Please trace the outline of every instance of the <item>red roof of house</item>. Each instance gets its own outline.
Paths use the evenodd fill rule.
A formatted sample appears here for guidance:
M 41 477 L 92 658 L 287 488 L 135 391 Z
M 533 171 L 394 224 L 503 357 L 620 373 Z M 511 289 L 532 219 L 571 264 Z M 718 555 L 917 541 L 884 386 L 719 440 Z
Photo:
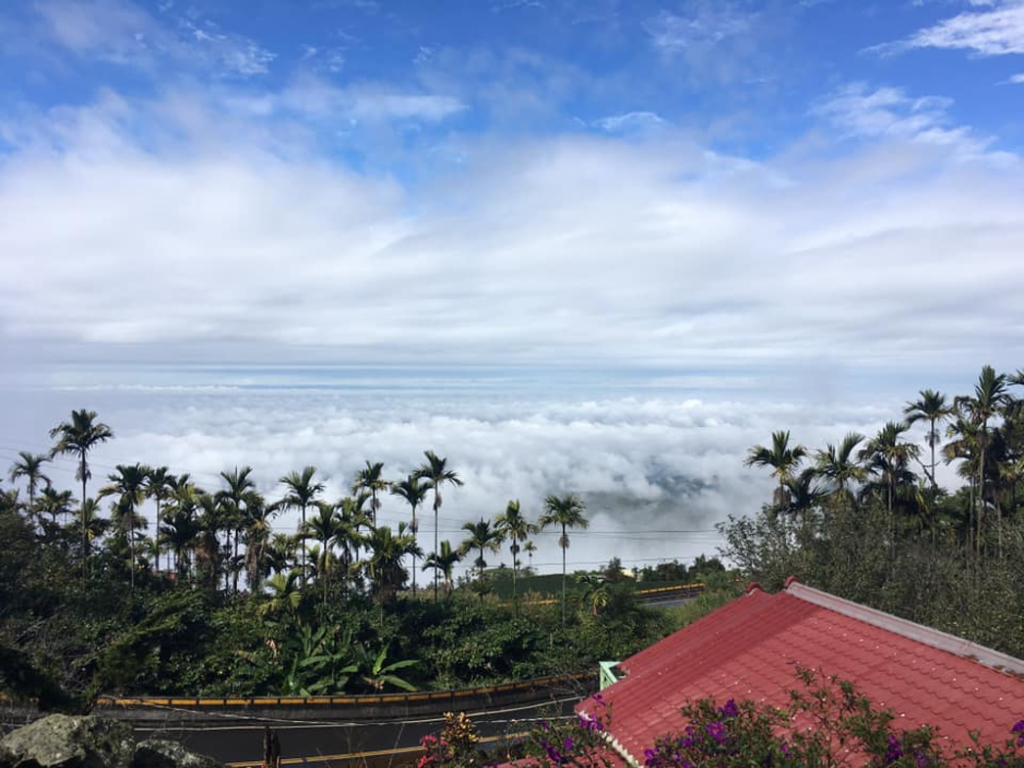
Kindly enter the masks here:
M 1014 722 L 1024 717 L 1024 665 L 1022 661 L 941 632 L 811 589 L 791 579 L 785 590 L 771 596 L 753 584 L 747 594 L 619 664 L 628 676 L 601 692 L 612 709 L 611 735 L 617 749 L 636 763 L 643 764 L 643 752 L 659 736 L 685 726 L 679 709 L 684 703 L 704 698 L 764 701 L 781 707 L 789 704 L 788 690 L 801 687 L 794 673 L 797 664 L 853 681 L 876 705 L 893 709 L 900 731 L 926 724 L 939 727 L 939 736 L 956 745 L 966 745 L 969 730 L 980 730 L 983 743 L 1004 743 Z M 593 712 L 594 702 L 586 699 L 577 709 Z

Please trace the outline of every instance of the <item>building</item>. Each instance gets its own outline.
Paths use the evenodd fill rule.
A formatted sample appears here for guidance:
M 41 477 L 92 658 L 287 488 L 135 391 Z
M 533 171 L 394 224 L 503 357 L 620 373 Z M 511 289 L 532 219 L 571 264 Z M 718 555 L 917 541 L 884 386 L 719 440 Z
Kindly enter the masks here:
M 684 703 L 705 698 L 751 700 L 782 706 L 789 704 L 788 690 L 801 687 L 794 675 L 798 665 L 850 680 L 878 706 L 893 709 L 900 731 L 927 724 L 938 727 L 947 748 L 968 745 L 968 731 L 979 731 L 983 743 L 1004 743 L 1014 722 L 1024 718 L 1024 661 L 903 619 L 810 588 L 791 578 L 782 592 L 769 594 L 753 583 L 741 597 L 617 665 L 615 674 L 623 676 L 601 692 L 612 711 L 610 742 L 624 762 L 642 766 L 644 751 L 662 734 L 680 731 L 685 724 L 679 710 Z M 580 703 L 578 712 L 593 708 L 592 699 Z

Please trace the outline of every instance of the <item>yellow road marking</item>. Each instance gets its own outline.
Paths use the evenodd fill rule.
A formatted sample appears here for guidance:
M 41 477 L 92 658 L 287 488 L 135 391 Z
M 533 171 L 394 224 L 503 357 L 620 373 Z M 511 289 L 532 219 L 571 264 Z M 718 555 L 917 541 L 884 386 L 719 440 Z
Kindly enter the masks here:
M 281 759 L 281 765 L 290 765 L 360 759 L 393 755 L 419 753 L 425 750 L 420 746 L 414 746 L 331 755 L 320 755 L 304 757 L 286 758 Z M 500 740 L 521 738 L 528 735 L 528 731 L 513 734 L 484 737 L 480 738 L 480 743 L 489 743 Z M 262 761 L 238 761 L 225 763 L 230 768 L 258 768 L 262 765 Z

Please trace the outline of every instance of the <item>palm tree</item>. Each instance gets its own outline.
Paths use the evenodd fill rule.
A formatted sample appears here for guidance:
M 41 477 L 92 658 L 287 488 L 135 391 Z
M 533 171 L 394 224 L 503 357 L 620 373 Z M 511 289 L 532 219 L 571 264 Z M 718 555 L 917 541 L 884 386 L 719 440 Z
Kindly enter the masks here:
M 816 470 L 808 469 L 796 476 L 787 479 L 785 484 L 787 499 L 786 512 L 793 516 L 805 514 L 827 496 L 827 491 L 815 484 Z
M 981 519 L 985 509 L 986 499 L 986 456 L 989 444 L 989 435 L 988 424 L 1009 402 L 1010 398 L 1006 391 L 1007 379 L 1005 374 L 997 374 L 991 366 L 985 365 L 976 384 L 974 397 L 957 397 L 956 402 L 969 414 L 973 423 L 980 428 L 978 451 L 979 460 L 978 473 L 978 512 L 976 518 L 977 527 L 976 544 L 980 552 L 981 534 Z M 1001 525 L 999 533 L 1001 546 Z
M 567 531 L 574 528 L 586 529 L 589 525 L 589 521 L 584 517 L 585 506 L 582 500 L 575 494 L 569 494 L 562 496 L 550 495 L 545 498 L 545 512 L 538 523 L 542 529 L 553 525 L 561 527 L 561 534 L 559 540 L 559 545 L 562 550 L 563 569 L 562 580 L 562 619 L 564 625 L 566 616 L 566 551 L 571 543 Z
M 336 514 L 335 508 L 332 504 L 324 502 L 316 502 L 318 513 L 305 523 L 302 535 L 304 539 L 314 539 L 322 544 L 322 565 L 318 568 L 323 584 L 323 600 L 325 607 L 327 603 L 330 569 L 331 548 L 337 538 L 343 534 L 344 523 L 340 515 Z
M 381 620 L 383 620 L 383 606 L 405 581 L 406 572 L 402 564 L 403 559 L 410 554 L 422 554 L 413 536 L 408 532 L 404 522 L 399 524 L 397 533 L 393 533 L 389 526 L 374 527 L 366 538 L 366 545 L 371 555 L 365 563 L 372 583 L 379 596 L 381 609 Z
M 63 514 L 66 523 L 71 507 L 74 502 L 72 492 L 68 490 L 58 492 L 52 486 L 48 485 L 43 490 L 38 501 L 37 511 L 41 514 L 47 514 L 51 516 L 50 535 L 58 529 L 57 518 Z
M 245 494 L 244 532 L 245 546 L 245 566 L 247 573 L 250 593 L 258 592 L 264 571 L 264 562 L 272 532 L 271 521 L 277 511 L 275 505 L 268 505 L 261 494 L 251 490 Z
M 405 500 L 411 508 L 412 518 L 410 529 L 411 534 L 416 537 L 418 533 L 418 524 L 416 513 L 418 506 L 423 503 L 429 490 L 428 486 L 420 483 L 420 479 L 414 474 L 410 474 L 407 479 L 392 484 L 390 490 L 392 494 Z M 415 554 L 413 558 L 412 581 L 413 597 L 416 597 L 416 574 L 417 564 Z
M 62 422 L 49 433 L 50 437 L 58 440 L 50 452 L 50 457 L 66 454 L 75 454 L 80 462 L 75 476 L 82 482 L 82 505 L 87 499 L 87 481 L 90 476 L 87 460 L 88 453 L 98 445 L 114 437 L 111 428 L 103 423 L 95 421 L 97 413 L 83 409 L 78 411 L 72 411 L 70 422 Z M 83 541 L 83 552 L 88 552 L 88 543 Z M 83 576 L 88 572 L 87 564 L 83 562 Z
M 352 574 L 354 565 L 358 558 L 359 549 L 366 541 L 361 532 L 363 528 L 372 529 L 372 522 L 367 514 L 362 509 L 367 494 L 360 494 L 358 498 L 350 497 L 344 497 L 336 507 L 341 523 L 341 529 L 334 542 L 341 547 L 342 555 L 343 575 L 345 579 L 345 589 L 348 590 L 348 580 Z
M 919 399 L 915 401 L 909 401 L 906 405 L 904 412 L 908 424 L 912 425 L 918 421 L 927 420 L 929 424 L 929 431 L 926 439 L 931 451 L 931 463 L 928 473 L 933 489 L 937 487 L 935 473 L 937 464 L 936 459 L 936 447 L 939 441 L 937 429 L 937 425 L 951 415 L 952 410 L 946 401 L 946 395 L 929 389 L 919 391 Z
M 537 550 L 536 544 L 532 541 L 527 541 L 523 547 L 523 551 L 527 552 L 528 558 L 528 566 L 532 572 L 532 558 L 534 554 Z
M 265 550 L 264 574 L 279 574 L 292 571 L 295 564 L 294 559 L 296 547 L 296 542 L 294 538 L 281 533 L 273 533 Z
M 313 482 L 313 478 L 316 472 L 316 468 L 312 466 L 306 466 L 301 473 L 294 471 L 280 478 L 278 482 L 285 485 L 288 489 L 288 494 L 278 503 L 285 508 L 299 508 L 301 512 L 301 523 L 300 530 L 304 530 L 306 522 L 306 509 L 324 489 L 324 484 L 319 482 Z M 305 538 L 302 542 L 302 560 L 301 569 L 303 586 L 305 586 L 306 572 L 306 549 Z
M 866 476 L 866 471 L 857 459 L 855 453 L 857 446 L 865 439 L 863 435 L 855 432 L 849 432 L 843 439 L 838 447 L 830 443 L 825 450 L 817 452 L 814 471 L 817 475 L 826 479 L 833 483 L 837 492 L 844 496 L 849 483 L 863 481 Z
M 871 439 L 859 453 L 859 458 L 867 464 L 867 471 L 880 477 L 886 487 L 887 508 L 889 517 L 891 554 L 895 555 L 895 522 L 893 507 L 897 484 L 912 479 L 913 475 L 908 468 L 911 459 L 916 458 L 919 452 L 918 446 L 901 440 L 902 435 L 909 430 L 909 425 L 905 422 L 888 421 L 875 437 Z
M 49 487 L 51 480 L 42 471 L 42 465 L 51 459 L 44 455 L 35 455 L 25 451 L 19 451 L 19 459 L 12 465 L 9 475 L 12 482 L 16 482 L 20 478 L 26 478 L 30 506 L 34 506 L 36 488 L 40 481 L 44 481 Z
M 202 531 L 200 524 L 196 516 L 197 507 L 193 499 L 184 496 L 178 498 L 170 508 L 159 526 L 158 535 L 161 543 L 165 544 L 175 557 L 175 571 L 180 582 L 190 575 L 191 551 Z
M 454 471 L 447 469 L 447 458 L 438 457 L 434 452 L 429 450 L 424 452 L 427 460 L 414 474 L 418 478 L 426 481 L 426 486 L 433 490 L 434 534 L 434 552 L 438 552 L 438 521 L 439 511 L 442 505 L 441 487 L 446 483 L 456 487 L 462 486 L 463 482 Z M 438 574 L 435 568 L 434 575 L 434 598 L 436 603 L 438 597 Z
M 427 556 L 423 565 L 423 570 L 432 569 L 436 574 L 440 573 L 443 577 L 446 597 L 451 595 L 452 589 L 452 575 L 454 566 L 464 557 L 460 551 L 452 548 L 450 541 L 446 540 L 440 543 L 440 550 Z
M 166 466 L 148 469 L 145 485 L 145 494 L 156 502 L 156 521 L 158 529 L 162 519 L 162 502 L 170 496 L 174 489 L 173 477 Z M 158 534 L 154 539 L 155 569 L 159 574 L 160 568 L 160 538 Z
M 246 517 L 244 505 L 249 493 L 256 490 L 255 482 L 249 477 L 253 470 L 249 465 L 239 469 L 236 465 L 231 472 L 223 471 L 219 473 L 228 488 L 217 492 L 217 500 L 230 502 L 229 508 L 230 512 L 227 516 L 227 533 L 230 541 L 233 532 L 233 559 L 237 560 L 239 539 Z M 233 591 L 238 593 L 238 569 L 234 572 Z
M 93 541 L 103 535 L 109 525 L 108 521 L 99 516 L 100 506 L 96 499 L 89 499 L 80 507 L 75 525 L 81 530 L 81 537 L 86 546 L 90 548 Z M 83 555 L 83 559 L 88 561 L 88 550 Z
M 774 504 L 778 509 L 787 505 L 785 482 L 794 476 L 797 469 L 807 454 L 807 450 L 801 445 L 789 446 L 790 436 L 789 431 L 775 431 L 772 436 L 772 448 L 757 445 L 750 449 L 745 462 L 747 466 L 772 467 L 772 476 L 778 478 L 779 486 L 775 494 Z
M 517 596 L 517 586 L 518 556 L 520 549 L 519 542 L 527 542 L 530 536 L 539 530 L 537 525 L 529 522 L 522 513 L 519 499 L 508 502 L 505 512 L 496 518 L 497 530 L 501 539 L 510 541 L 510 551 L 512 556 L 513 578 L 513 603 L 516 604 Z
M 270 589 L 270 594 L 266 602 L 261 605 L 259 609 L 262 615 L 273 615 L 285 612 L 293 616 L 301 603 L 301 593 L 295 584 L 300 575 L 296 570 L 289 573 L 276 573 L 265 582 Z
M 490 521 L 480 519 L 477 523 L 464 523 L 462 529 L 470 534 L 463 542 L 460 548 L 464 554 L 474 549 L 478 551 L 478 556 L 474 562 L 478 570 L 478 578 L 482 582 L 484 578 L 484 570 L 487 565 L 484 556 L 486 550 L 497 552 L 502 539 L 499 531 L 492 527 Z
M 390 484 L 388 481 L 384 480 L 382 474 L 384 466 L 382 462 L 371 463 L 367 459 L 365 468 L 357 472 L 351 489 L 354 494 L 364 491 L 370 494 L 371 503 L 370 507 L 373 525 L 377 525 L 377 513 L 380 507 L 380 502 L 377 494 L 387 490 Z
M 605 575 L 588 573 L 577 576 L 576 581 L 584 587 L 583 605 L 590 604 L 592 615 L 597 616 L 600 609 L 606 607 L 610 601 L 611 597 L 609 586 L 609 580 Z
M 136 513 L 138 506 L 144 503 L 147 480 L 149 469 L 138 463 L 133 465 L 116 465 L 116 473 L 108 475 L 109 484 L 100 489 L 97 497 L 117 496 L 113 509 L 117 515 L 119 527 L 126 533 L 131 559 L 131 583 L 133 590 L 136 565 L 135 530 L 146 526 L 145 518 L 140 518 Z

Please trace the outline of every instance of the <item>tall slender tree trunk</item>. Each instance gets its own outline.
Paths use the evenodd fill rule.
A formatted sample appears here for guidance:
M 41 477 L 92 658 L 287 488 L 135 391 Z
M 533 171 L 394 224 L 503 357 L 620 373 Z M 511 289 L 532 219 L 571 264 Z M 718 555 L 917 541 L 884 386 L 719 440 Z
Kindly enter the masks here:
M 561 543 L 563 564 L 562 585 L 562 622 L 564 627 L 566 619 L 566 553 L 565 526 L 563 523 L 562 528 L 562 539 Z
M 417 583 L 416 579 L 417 563 L 417 557 L 415 553 L 412 553 L 413 566 L 412 573 L 412 589 L 413 597 L 415 600 L 417 593 Z M 414 541 L 418 542 L 418 528 L 416 516 L 416 505 L 412 505 L 412 529 Z
M 80 469 L 82 484 L 81 517 L 83 532 L 83 578 L 87 577 L 89 573 L 89 547 L 87 527 L 85 523 L 86 489 L 86 453 L 83 449 L 81 453 L 81 460 Z
M 233 556 L 231 566 L 233 570 L 233 590 L 235 594 L 238 594 L 238 585 L 240 570 L 237 566 L 239 547 L 239 531 L 237 528 L 234 532 L 234 545 Z
M 982 422 L 982 429 L 980 446 L 979 477 L 979 491 L 977 500 L 978 510 L 976 517 L 977 532 L 976 541 L 977 555 L 980 557 L 983 545 L 982 530 L 982 520 L 985 509 L 985 462 L 987 450 L 987 419 Z
M 931 453 L 931 478 L 933 490 L 937 488 L 936 475 L 936 467 L 937 467 L 935 450 L 937 439 L 935 427 L 935 419 L 931 418 L 931 425 L 930 441 Z
M 159 577 L 160 571 L 160 534 L 159 530 L 161 522 L 161 504 L 160 499 L 158 496 L 156 499 L 157 512 L 156 519 L 156 531 L 154 532 L 155 558 L 155 572 Z
M 433 505 L 435 519 L 434 534 L 434 553 L 436 557 L 438 554 L 438 516 L 439 506 L 436 486 L 435 485 L 434 494 L 434 507 Z M 438 575 L 437 570 L 435 567 L 433 576 L 434 588 L 434 598 L 435 604 L 438 600 Z
M 306 585 L 307 569 L 307 549 L 306 540 L 303 536 L 302 541 L 302 584 L 304 589 Z M 301 504 L 302 530 L 303 534 L 305 533 L 306 513 L 306 504 Z

